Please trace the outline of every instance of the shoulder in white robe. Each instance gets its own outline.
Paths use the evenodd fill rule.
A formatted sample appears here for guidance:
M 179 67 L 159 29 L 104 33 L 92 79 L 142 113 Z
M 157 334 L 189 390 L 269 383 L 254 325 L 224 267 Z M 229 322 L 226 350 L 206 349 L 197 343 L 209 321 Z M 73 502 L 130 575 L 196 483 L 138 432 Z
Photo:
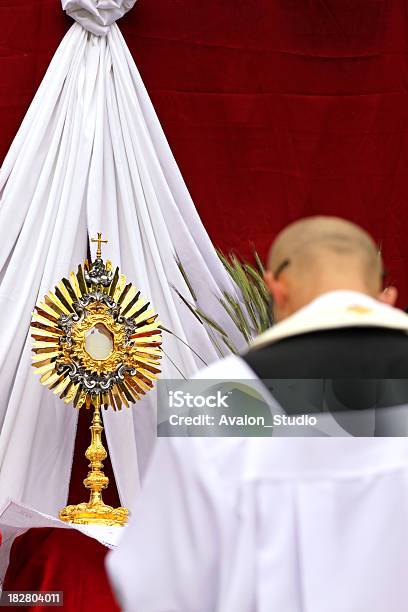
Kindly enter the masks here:
M 125 611 L 163 612 L 406 612 L 408 597 L 408 443 L 405 438 L 327 438 L 159 438 L 141 496 L 119 546 L 107 559 L 108 571 Z M 201 379 L 240 378 L 252 379 L 255 375 L 239 357 L 230 357 L 199 373 Z M 404 313 L 384 311 L 374 303 L 370 320 L 404 330 L 408 319 Z M 378 319 L 384 312 L 388 318 Z

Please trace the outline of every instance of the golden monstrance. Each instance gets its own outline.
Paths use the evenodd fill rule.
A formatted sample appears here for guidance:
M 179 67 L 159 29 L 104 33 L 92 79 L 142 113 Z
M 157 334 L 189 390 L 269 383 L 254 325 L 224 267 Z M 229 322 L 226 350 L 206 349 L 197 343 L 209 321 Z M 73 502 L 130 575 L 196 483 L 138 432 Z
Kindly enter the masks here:
M 101 438 L 103 429 L 100 411 L 102 406 L 120 410 L 139 399 L 151 389 L 160 372 L 159 367 L 161 356 L 161 331 L 157 316 L 131 283 L 126 284 L 126 278 L 117 268 L 113 272 L 110 260 L 104 262 L 101 256 L 101 245 L 104 241 L 98 232 L 98 238 L 92 241 L 98 243 L 96 258 L 91 265 L 86 260 L 76 273 L 72 272 L 58 283 L 53 292 L 49 292 L 36 307 L 31 325 L 33 344 L 33 364 L 41 382 L 67 403 L 72 402 L 75 408 L 93 408 L 91 431 L 91 443 L 86 452 L 90 470 L 84 484 L 90 491 L 90 501 L 68 506 L 61 510 L 59 516 L 62 521 L 81 524 L 125 525 L 129 513 L 126 508 L 113 508 L 102 501 L 102 490 L 108 486 L 109 480 L 103 472 L 103 461 L 108 457 Z

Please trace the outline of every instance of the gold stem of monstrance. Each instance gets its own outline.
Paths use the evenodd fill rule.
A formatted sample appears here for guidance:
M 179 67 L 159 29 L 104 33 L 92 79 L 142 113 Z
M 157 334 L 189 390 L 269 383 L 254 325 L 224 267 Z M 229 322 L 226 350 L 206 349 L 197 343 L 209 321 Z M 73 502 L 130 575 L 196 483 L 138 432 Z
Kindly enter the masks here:
M 132 284 L 126 284 L 126 277 L 120 273 L 118 268 L 113 272 L 110 261 L 104 262 L 101 256 L 101 244 L 106 242 L 98 232 L 97 243 L 97 255 L 91 266 L 85 261 L 83 266 L 79 266 L 76 274 L 72 272 L 58 283 L 53 292 L 49 292 L 36 307 L 31 326 L 33 341 L 33 365 L 40 376 L 40 381 L 67 403 L 72 403 L 77 408 L 93 408 L 91 431 L 91 442 L 85 454 L 89 462 L 89 473 L 83 484 L 90 490 L 90 501 L 65 507 L 59 514 L 62 521 L 80 524 L 125 525 L 129 511 L 124 507 L 114 508 L 103 503 L 102 493 L 110 481 L 103 471 L 103 462 L 108 454 L 102 443 L 102 426 L 101 409 L 111 407 L 116 411 L 138 400 L 151 389 L 160 371 L 158 367 L 161 356 L 161 332 L 157 316 Z
M 91 443 L 84 455 L 90 462 L 89 466 L 90 470 L 88 476 L 84 481 L 85 487 L 91 490 L 89 505 L 98 506 L 102 501 L 102 490 L 106 488 L 109 483 L 109 479 L 103 472 L 103 461 L 107 458 L 107 453 L 102 443 L 102 437 L 101 435 L 103 430 L 102 421 L 99 408 L 94 408 L 91 430 Z
M 90 502 L 67 506 L 60 511 L 59 518 L 65 522 L 80 524 L 123 525 L 127 523 L 128 514 L 128 509 L 123 507 L 114 508 L 104 503 L 102 497 L 102 490 L 107 488 L 110 479 L 103 473 L 103 461 L 107 458 L 108 454 L 102 442 L 102 436 L 103 426 L 99 407 L 93 407 L 93 414 L 92 423 L 90 427 L 91 433 L 91 443 L 85 453 L 86 458 L 90 461 L 89 466 L 90 470 L 87 477 L 83 482 L 86 488 L 90 490 Z

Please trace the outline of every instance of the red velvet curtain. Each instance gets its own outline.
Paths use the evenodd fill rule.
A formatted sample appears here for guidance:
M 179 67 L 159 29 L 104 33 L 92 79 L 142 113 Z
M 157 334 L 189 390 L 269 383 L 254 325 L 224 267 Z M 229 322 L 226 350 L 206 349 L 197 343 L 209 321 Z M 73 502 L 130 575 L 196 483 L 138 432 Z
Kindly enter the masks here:
M 327 213 L 344 215 L 368 228 L 382 246 L 392 281 L 399 285 L 403 306 L 408 302 L 406 234 L 408 223 L 405 213 L 408 182 L 406 169 L 408 108 L 407 99 L 407 0 L 208 0 L 199 3 L 188 0 L 139 0 L 133 10 L 119 23 L 147 87 L 196 205 L 215 244 L 225 250 L 232 249 L 247 257 L 254 245 L 263 255 L 273 235 L 289 221 L 308 214 Z M 62 13 L 59 0 L 0 0 L 0 159 L 4 156 L 58 43 L 71 22 Z
M 408 219 L 405 213 L 408 188 L 408 108 L 407 99 L 408 69 L 407 0 L 204 0 L 139 0 L 133 10 L 119 24 L 143 77 L 173 151 L 207 229 L 217 247 L 249 256 L 254 246 L 263 256 L 273 236 L 288 222 L 302 216 L 319 213 L 343 215 L 365 226 L 382 246 L 391 281 L 399 287 L 402 305 L 408 304 L 407 248 Z M 71 21 L 62 13 L 60 0 L 0 0 L 0 162 L 5 154 L 55 50 Z M 86 463 L 75 462 L 71 503 L 83 500 L 81 481 L 86 472 Z M 85 410 L 76 449 L 81 455 L 88 442 Z M 111 488 L 107 500 L 115 503 L 116 492 Z M 45 549 L 54 553 L 56 544 L 51 542 Z M 20 585 L 18 571 L 12 585 Z
M 120 612 L 108 581 L 105 570 L 105 557 L 109 549 L 93 539 L 86 536 L 75 530 L 45 528 L 30 530 L 15 540 L 12 548 L 10 564 L 5 578 L 4 591 L 63 591 L 63 607 L 47 607 L 40 604 L 23 608 L 27 611 L 36 612 L 49 610 L 71 612 L 84 612 L 94 610 L 100 612 Z M 1 610 L 16 610 L 16 607 L 7 606 Z
M 199 3 L 188 0 L 139 0 L 132 12 L 119 23 L 139 67 L 178 162 L 208 231 L 217 246 L 249 256 L 253 244 L 263 255 L 273 235 L 287 222 L 306 214 L 329 213 L 345 215 L 367 227 L 382 246 L 392 279 L 400 288 L 403 303 L 408 302 L 408 282 L 405 272 L 408 256 L 405 245 L 408 222 L 404 213 L 408 182 L 405 166 L 408 154 L 407 139 L 407 4 L 405 0 L 274 0 L 208 0 Z M 4 155 L 60 39 L 71 22 L 62 13 L 59 0 L 1 0 L 0 5 L 0 158 Z

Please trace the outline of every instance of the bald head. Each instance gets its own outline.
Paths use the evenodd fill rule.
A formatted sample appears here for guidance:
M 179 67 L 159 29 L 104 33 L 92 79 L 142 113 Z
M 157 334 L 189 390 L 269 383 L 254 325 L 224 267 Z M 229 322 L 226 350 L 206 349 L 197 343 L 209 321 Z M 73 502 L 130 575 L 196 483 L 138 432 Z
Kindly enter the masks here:
M 284 318 L 322 293 L 334 290 L 353 290 L 362 292 L 376 297 L 380 291 L 382 279 L 382 261 L 376 245 L 367 232 L 351 222 L 335 217 L 316 216 L 297 221 L 284 229 L 277 237 L 271 248 L 268 261 L 268 270 L 265 279 L 270 288 L 279 311 L 280 288 L 287 299 L 281 304 L 283 308 L 278 318 Z
M 335 217 L 316 216 L 297 221 L 284 229 L 277 237 L 270 251 L 268 267 L 272 272 L 276 271 L 285 260 L 290 259 L 291 273 L 302 277 L 313 273 L 326 271 L 334 277 L 340 272 L 350 277 L 358 273 L 363 281 L 374 290 L 378 290 L 382 272 L 381 258 L 374 242 L 367 232 L 351 222 Z

